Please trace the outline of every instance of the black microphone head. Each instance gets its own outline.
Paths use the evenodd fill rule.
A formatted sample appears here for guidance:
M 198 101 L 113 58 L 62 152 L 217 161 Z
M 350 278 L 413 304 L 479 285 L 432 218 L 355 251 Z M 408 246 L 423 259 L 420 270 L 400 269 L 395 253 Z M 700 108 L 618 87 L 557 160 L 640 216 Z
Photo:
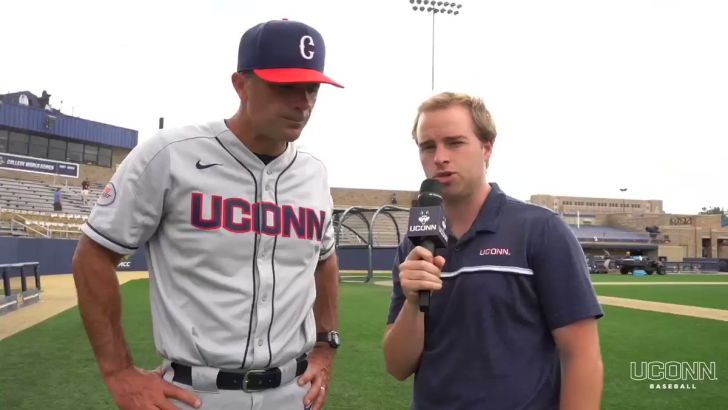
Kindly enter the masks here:
M 420 189 L 418 197 L 418 206 L 439 206 L 442 202 L 442 184 L 438 181 L 434 179 L 425 179 L 422 183 Z
M 427 179 L 422 182 L 416 205 L 410 209 L 410 215 L 407 235 L 413 244 L 424 246 L 432 252 L 437 248 L 446 248 L 448 240 L 446 230 L 446 216 L 441 205 L 443 200 L 441 193 L 443 188 L 439 181 L 432 179 Z

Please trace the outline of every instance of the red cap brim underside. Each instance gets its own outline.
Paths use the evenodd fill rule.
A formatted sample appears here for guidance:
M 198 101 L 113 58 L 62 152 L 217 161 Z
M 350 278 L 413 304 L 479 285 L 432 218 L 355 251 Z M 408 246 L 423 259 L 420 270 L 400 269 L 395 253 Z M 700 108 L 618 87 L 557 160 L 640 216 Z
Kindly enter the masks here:
M 316 70 L 297 68 L 276 68 L 274 69 L 257 69 L 253 70 L 256 76 L 267 82 L 276 83 L 325 83 L 333 85 L 340 88 L 344 88 L 343 86 Z

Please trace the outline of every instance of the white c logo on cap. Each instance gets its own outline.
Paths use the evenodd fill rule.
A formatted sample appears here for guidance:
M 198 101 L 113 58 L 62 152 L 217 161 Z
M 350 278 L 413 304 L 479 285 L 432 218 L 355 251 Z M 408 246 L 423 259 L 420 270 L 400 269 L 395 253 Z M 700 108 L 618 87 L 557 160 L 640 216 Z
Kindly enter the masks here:
M 313 47 L 315 45 L 312 37 L 308 35 L 304 35 L 306 36 L 301 37 L 299 46 L 302 57 L 309 60 L 313 58 L 314 54 Z M 306 48 L 307 45 L 311 47 L 310 51 L 307 51 Z

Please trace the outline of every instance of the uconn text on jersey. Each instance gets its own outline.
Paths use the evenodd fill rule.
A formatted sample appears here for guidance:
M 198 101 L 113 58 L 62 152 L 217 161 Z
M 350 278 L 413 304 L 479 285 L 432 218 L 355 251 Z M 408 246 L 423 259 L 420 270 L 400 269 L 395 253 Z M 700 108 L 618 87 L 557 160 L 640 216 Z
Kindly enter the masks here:
M 224 198 L 218 195 L 209 196 L 202 193 L 191 193 L 191 224 L 200 230 L 216 230 L 221 228 L 234 233 L 247 233 L 252 232 L 272 236 L 290 237 L 294 235 L 300 239 L 322 241 L 326 212 L 292 205 L 280 205 L 270 202 L 256 202 L 252 203 L 242 198 Z

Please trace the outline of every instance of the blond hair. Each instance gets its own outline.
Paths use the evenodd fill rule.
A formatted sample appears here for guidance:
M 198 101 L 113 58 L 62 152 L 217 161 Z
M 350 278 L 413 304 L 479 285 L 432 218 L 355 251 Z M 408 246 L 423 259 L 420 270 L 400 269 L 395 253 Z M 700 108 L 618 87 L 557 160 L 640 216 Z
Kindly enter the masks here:
M 475 135 L 484 143 L 494 143 L 497 134 L 494 122 L 482 99 L 478 97 L 471 96 L 466 94 L 450 92 L 442 92 L 431 97 L 420 104 L 414 123 L 412 130 L 412 136 L 416 142 L 417 136 L 417 127 L 421 113 L 448 108 L 454 105 L 459 105 L 469 109 L 473 122 Z

